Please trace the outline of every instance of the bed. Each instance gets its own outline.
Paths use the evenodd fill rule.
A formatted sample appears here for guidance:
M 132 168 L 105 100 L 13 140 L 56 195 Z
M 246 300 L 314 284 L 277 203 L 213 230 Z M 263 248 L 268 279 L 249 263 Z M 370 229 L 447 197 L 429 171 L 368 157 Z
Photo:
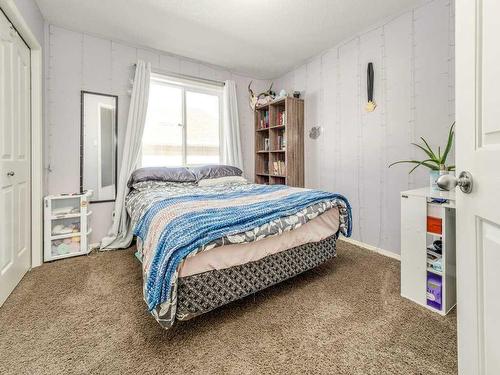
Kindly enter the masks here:
M 336 240 L 340 234 L 351 236 L 351 211 L 348 200 L 341 195 L 321 191 L 276 185 L 260 185 L 246 182 L 238 168 L 223 166 L 205 166 L 198 168 L 142 168 L 133 173 L 128 184 L 130 189 L 126 202 L 131 228 L 137 240 L 137 257 L 142 262 L 144 298 L 151 314 L 166 329 L 172 327 L 176 320 L 187 320 L 254 293 L 315 267 L 336 256 Z

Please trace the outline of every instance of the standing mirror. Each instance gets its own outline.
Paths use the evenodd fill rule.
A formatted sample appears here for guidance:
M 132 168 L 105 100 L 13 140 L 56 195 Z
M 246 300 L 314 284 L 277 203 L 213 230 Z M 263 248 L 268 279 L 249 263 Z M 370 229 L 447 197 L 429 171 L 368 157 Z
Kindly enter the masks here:
M 80 191 L 94 190 L 91 202 L 107 202 L 114 201 L 116 197 L 117 183 L 117 112 L 118 100 L 117 96 L 85 91 L 81 91 L 81 134 L 80 157 Z

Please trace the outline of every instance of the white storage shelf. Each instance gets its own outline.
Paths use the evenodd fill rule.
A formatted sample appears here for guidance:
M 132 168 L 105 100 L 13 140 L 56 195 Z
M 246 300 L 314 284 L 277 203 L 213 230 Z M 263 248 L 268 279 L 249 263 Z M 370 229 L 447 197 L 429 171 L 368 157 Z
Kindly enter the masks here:
M 456 304 L 456 266 L 455 243 L 455 199 L 454 192 L 434 192 L 427 188 L 406 191 L 401 193 L 401 295 L 425 307 L 442 315 L 446 315 Z M 441 259 L 439 270 L 431 260 L 428 264 L 428 258 L 432 258 L 428 248 L 432 248 L 435 240 L 441 240 L 441 254 L 433 250 Z M 434 202 L 439 198 L 442 202 Z
M 90 222 L 90 216 L 92 212 L 88 210 L 91 193 L 84 194 L 56 195 L 44 197 L 44 261 L 50 261 L 89 253 L 89 234 L 91 233 Z

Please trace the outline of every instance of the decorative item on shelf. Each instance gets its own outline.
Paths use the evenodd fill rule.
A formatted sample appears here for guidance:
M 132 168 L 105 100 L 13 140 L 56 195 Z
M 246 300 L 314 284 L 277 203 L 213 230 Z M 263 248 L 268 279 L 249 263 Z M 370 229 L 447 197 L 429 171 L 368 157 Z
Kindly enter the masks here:
M 364 109 L 368 112 L 372 112 L 376 109 L 376 104 L 373 98 L 374 82 L 374 75 L 373 64 L 372 62 L 368 63 L 367 72 L 367 99 L 368 101 Z
M 288 96 L 286 95 L 288 95 L 286 90 L 282 89 L 281 91 L 280 89 L 279 96 L 277 97 L 281 98 L 284 98 Z
M 311 128 L 309 132 L 309 137 L 314 140 L 319 138 L 321 134 L 322 130 L 321 126 L 315 126 Z
M 269 88 L 269 89 L 257 95 L 256 96 L 251 88 L 252 81 L 251 80 L 248 86 L 248 91 L 250 95 L 249 98 L 249 104 L 252 110 L 255 110 L 257 106 L 267 104 L 273 101 L 275 97 L 275 93 L 272 90 L 273 84 L 272 82 Z
M 443 289 L 442 281 L 442 277 L 431 273 L 429 273 L 427 277 L 427 291 L 426 295 L 427 299 L 427 304 L 440 311 L 442 307 L 442 287 Z
M 269 149 L 269 138 L 264 138 L 264 151 L 269 151 L 270 147 Z
M 293 97 L 297 99 L 299 99 L 301 95 L 300 91 L 294 91 L 293 93 Z
M 389 165 L 389 168 L 397 164 L 404 163 L 417 164 L 410 170 L 409 174 L 411 174 L 414 170 L 420 166 L 427 167 L 430 171 L 430 186 L 432 191 L 438 191 L 442 190 L 437 185 L 437 179 L 442 175 L 453 173 L 455 169 L 455 165 L 446 165 L 448 155 L 452 147 L 454 136 L 454 127 L 455 123 L 453 123 L 450 128 L 447 143 L 443 153 L 441 155 L 441 147 L 438 147 L 437 155 L 431 148 L 426 140 L 422 136 L 423 145 L 413 143 L 411 144 L 422 150 L 428 158 L 420 161 L 416 160 L 404 160 L 395 162 Z

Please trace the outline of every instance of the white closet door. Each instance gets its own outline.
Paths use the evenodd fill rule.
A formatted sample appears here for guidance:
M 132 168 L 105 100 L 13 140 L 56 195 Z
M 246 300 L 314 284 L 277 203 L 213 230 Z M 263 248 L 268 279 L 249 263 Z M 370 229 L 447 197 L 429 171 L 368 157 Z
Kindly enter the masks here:
M 0 305 L 3 303 L 30 267 L 31 258 L 30 181 L 30 122 L 31 118 L 30 99 L 30 51 L 5 16 L 0 11 Z

